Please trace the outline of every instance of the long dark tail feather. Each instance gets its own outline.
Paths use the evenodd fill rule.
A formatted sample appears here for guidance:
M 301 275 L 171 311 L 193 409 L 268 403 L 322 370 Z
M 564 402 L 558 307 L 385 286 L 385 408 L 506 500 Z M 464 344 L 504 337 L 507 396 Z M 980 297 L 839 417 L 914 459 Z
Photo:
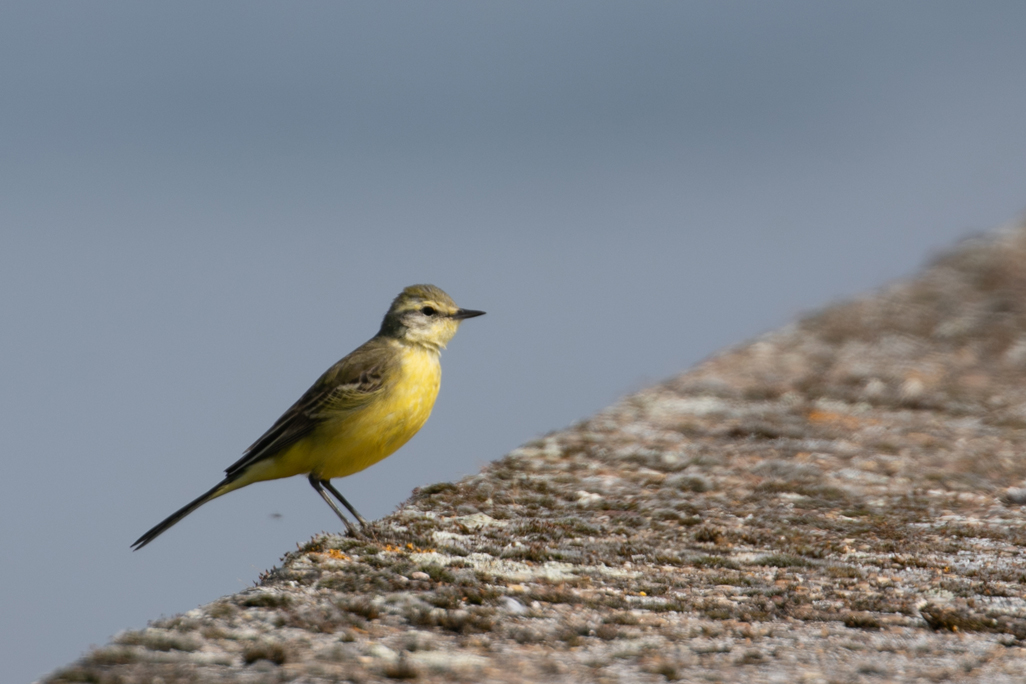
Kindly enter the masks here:
M 141 549 L 178 522 L 201 506 L 219 495 L 219 491 L 232 482 L 235 478 L 226 478 L 210 490 L 177 511 L 148 531 L 132 544 L 133 551 Z

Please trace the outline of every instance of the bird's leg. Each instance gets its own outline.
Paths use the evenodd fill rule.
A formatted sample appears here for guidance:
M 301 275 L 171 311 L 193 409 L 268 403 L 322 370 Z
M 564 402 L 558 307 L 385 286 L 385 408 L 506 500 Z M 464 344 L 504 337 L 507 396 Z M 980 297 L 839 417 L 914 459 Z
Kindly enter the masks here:
M 335 503 L 324 490 L 323 484 L 327 484 L 331 487 L 329 483 L 318 478 L 314 473 L 309 476 L 309 481 L 311 485 L 321 496 L 344 523 L 350 536 L 359 536 L 359 531 L 353 525 L 344 515 Z M 346 507 L 352 509 L 347 503 Z
M 357 520 L 362 526 L 366 526 L 368 523 L 350 503 L 345 498 L 331 483 L 330 480 L 325 479 L 320 481 L 325 488 L 335 496 Z

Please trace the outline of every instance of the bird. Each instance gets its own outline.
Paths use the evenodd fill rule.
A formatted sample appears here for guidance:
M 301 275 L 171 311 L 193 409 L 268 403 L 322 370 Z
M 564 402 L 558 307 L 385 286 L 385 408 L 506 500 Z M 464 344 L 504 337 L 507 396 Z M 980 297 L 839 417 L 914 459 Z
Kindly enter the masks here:
M 306 474 L 312 487 L 341 519 L 352 537 L 360 533 L 342 512 L 331 495 L 350 512 L 362 528 L 368 523 L 333 485 L 330 480 L 357 473 L 394 453 L 418 432 L 428 419 L 438 394 L 441 374 L 440 354 L 464 320 L 482 315 L 486 312 L 459 308 L 448 294 L 434 285 L 423 284 L 406 287 L 392 302 L 376 335 L 329 368 L 288 410 L 227 469 L 221 482 L 153 527 L 132 544 L 134 551 L 142 548 L 205 503 L 256 482 Z

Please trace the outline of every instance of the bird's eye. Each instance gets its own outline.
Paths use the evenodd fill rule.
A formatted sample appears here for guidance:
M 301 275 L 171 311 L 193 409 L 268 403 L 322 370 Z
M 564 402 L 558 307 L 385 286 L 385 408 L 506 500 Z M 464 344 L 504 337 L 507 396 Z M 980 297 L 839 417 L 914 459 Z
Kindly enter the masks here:
M 422 313 L 427 316 L 431 316 L 435 315 L 436 311 L 433 307 L 426 306 L 421 309 Z

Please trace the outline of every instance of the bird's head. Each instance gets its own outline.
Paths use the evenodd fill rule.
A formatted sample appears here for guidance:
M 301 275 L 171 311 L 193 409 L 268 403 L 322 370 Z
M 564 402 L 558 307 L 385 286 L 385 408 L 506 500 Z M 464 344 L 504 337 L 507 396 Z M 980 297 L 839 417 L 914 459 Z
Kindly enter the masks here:
M 449 295 L 436 286 L 423 284 L 407 287 L 396 297 L 384 318 L 379 335 L 395 338 L 405 342 L 427 346 L 437 350 L 445 347 L 455 334 L 461 321 L 468 318 L 482 315 L 486 312 L 459 308 Z

